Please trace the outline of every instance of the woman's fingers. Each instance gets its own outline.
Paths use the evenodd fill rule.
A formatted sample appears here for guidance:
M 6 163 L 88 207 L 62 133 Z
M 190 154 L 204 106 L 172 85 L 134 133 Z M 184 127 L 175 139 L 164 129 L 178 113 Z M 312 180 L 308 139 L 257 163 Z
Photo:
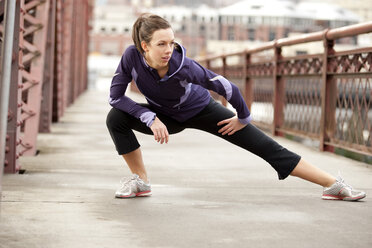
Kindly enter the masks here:
M 224 135 L 230 131 L 231 131 L 232 126 L 231 121 L 233 119 L 229 118 L 231 119 L 226 119 L 221 121 L 217 123 L 218 126 L 223 125 L 224 125 L 218 132 L 222 134 L 223 135 Z
M 223 120 L 217 123 L 218 126 L 229 123 L 230 121 L 230 119 L 226 119 L 224 120 Z
M 231 127 L 227 128 L 222 134 L 223 135 L 230 134 L 230 131 L 231 133 L 234 129 Z
M 166 128 L 165 131 L 165 142 L 167 145 L 169 138 L 169 134 Z
M 169 135 L 167 130 L 165 129 L 157 129 L 153 131 L 154 135 L 154 139 L 158 142 L 160 142 L 162 145 L 165 141 L 165 143 L 168 143 L 169 139 Z
M 163 129 L 161 131 L 160 129 L 161 136 L 159 140 L 160 144 L 163 144 L 165 139 L 165 133 Z
M 156 131 L 156 136 L 155 140 L 159 143 L 159 141 L 162 145 L 164 139 L 164 135 L 161 129 L 157 130 Z
M 231 130 L 231 126 L 232 125 L 228 124 L 224 126 L 223 126 L 218 132 L 222 134 L 223 135 L 224 135 L 229 132 L 230 128 Z
M 217 125 L 221 125 L 225 124 L 218 132 L 224 135 L 229 134 L 227 135 L 232 135 L 236 132 L 245 127 L 246 125 L 240 123 L 237 117 L 233 117 L 233 118 L 223 120 L 217 123 Z

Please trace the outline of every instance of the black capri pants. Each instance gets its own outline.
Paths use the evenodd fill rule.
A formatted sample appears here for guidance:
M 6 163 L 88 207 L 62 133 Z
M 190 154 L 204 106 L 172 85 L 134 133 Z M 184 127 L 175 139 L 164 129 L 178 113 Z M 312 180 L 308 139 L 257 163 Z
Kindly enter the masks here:
M 236 132 L 232 135 L 222 135 L 217 131 L 222 127 L 216 125 L 220 121 L 233 117 L 235 114 L 225 107 L 211 98 L 210 103 L 199 113 L 195 116 L 184 122 L 179 122 L 163 114 L 156 113 L 157 117 L 164 123 L 168 130 L 169 134 L 174 134 L 180 132 L 186 128 L 192 128 L 202 130 L 222 138 L 262 158 L 266 161 L 277 171 L 279 179 L 285 179 L 293 170 L 301 159 L 301 157 L 283 147 L 252 124 L 249 124 L 242 129 Z M 138 131 L 142 133 L 152 135 L 151 129 L 138 119 L 118 109 L 112 108 L 107 117 L 106 123 L 109 131 L 119 155 L 126 154 L 135 150 L 141 146 L 132 130 Z M 146 107 L 151 110 L 151 106 L 147 104 L 140 104 Z

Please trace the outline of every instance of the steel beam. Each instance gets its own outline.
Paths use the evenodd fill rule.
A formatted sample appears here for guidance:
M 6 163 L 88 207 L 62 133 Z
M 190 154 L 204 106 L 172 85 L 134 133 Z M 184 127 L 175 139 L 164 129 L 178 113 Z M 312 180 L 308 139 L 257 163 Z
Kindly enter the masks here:
M 54 71 L 53 95 L 53 111 L 52 122 L 58 122 L 63 113 L 63 105 L 62 107 L 63 101 L 63 17 L 62 0 L 56 0 L 56 10 L 55 45 Z
M 11 80 L 11 67 L 14 60 L 12 57 L 13 47 L 14 28 L 15 22 L 16 2 L 13 0 L 8 0 L 5 5 L 5 15 L 4 22 L 5 26 L 4 31 L 4 41 L 1 48 L 1 53 L 2 57 L 1 61 L 0 100 L 0 194 L 1 192 L 1 183 L 3 172 L 3 168 L 5 157 L 5 141 L 7 122 L 8 117 L 9 95 Z
M 32 76 L 34 78 L 35 84 L 27 90 L 27 103 L 24 101 L 23 111 L 28 115 L 24 125 L 24 143 L 27 149 L 23 151 L 23 155 L 36 155 L 36 147 L 37 135 L 39 128 L 39 123 L 41 104 L 41 96 L 44 73 L 45 56 L 47 36 L 47 28 L 49 11 L 50 1 L 41 2 L 39 1 L 31 1 L 26 4 L 26 9 L 35 11 L 35 19 L 39 22 L 31 26 L 36 26 L 38 29 L 32 29 L 33 32 L 28 35 L 32 35 L 32 41 L 37 50 L 37 56 L 33 58 L 30 64 L 29 72 Z M 31 19 L 29 14 L 24 17 Z
M 42 91 L 41 105 L 39 125 L 39 133 L 49 133 L 51 128 L 52 119 L 53 103 L 53 89 L 54 71 L 55 39 L 55 28 L 56 0 L 50 0 L 49 12 L 48 17 L 49 15 L 47 26 L 47 37 L 45 54 L 44 59 L 45 57 Z
M 6 144 L 5 165 L 4 173 L 15 173 L 20 170 L 18 149 L 19 142 L 20 138 L 20 127 L 21 123 L 18 121 L 20 114 L 21 90 L 19 86 L 21 84 L 21 80 L 20 71 L 23 67 L 20 67 L 20 59 L 22 56 L 20 46 L 20 34 L 21 30 L 20 27 L 21 15 L 20 11 L 21 7 L 21 0 L 16 0 L 15 24 L 14 27 L 13 50 L 12 52 L 14 59 L 12 62 L 11 82 L 10 88 L 9 107 Z

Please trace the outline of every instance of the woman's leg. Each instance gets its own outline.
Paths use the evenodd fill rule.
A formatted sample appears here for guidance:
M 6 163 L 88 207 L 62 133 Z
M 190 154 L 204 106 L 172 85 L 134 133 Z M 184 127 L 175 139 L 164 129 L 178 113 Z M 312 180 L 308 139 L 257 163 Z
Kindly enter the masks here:
M 293 170 L 290 175 L 298 177 L 303 179 L 320 185 L 324 187 L 329 187 L 335 183 L 336 182 L 336 178 L 316 167 L 301 159 L 297 165 Z
M 324 186 L 329 186 L 335 182 L 335 178 L 306 162 L 298 155 L 290 151 L 283 147 L 267 135 L 250 123 L 244 128 L 232 135 L 222 135 L 217 131 L 222 127 L 217 125 L 217 123 L 222 120 L 233 117 L 234 113 L 220 104 L 212 100 L 210 104 L 200 113 L 187 122 L 188 127 L 194 128 L 206 131 L 222 138 L 251 152 L 267 161 L 277 172 L 280 179 L 285 179 L 289 174 Z
M 219 104 L 213 101 L 200 113 L 188 121 L 188 127 L 194 128 L 206 131 L 220 137 L 253 153 L 267 161 L 277 172 L 280 179 L 284 179 L 289 175 L 296 176 L 309 181 L 320 185 L 324 187 L 323 192 L 322 199 L 329 200 L 338 200 L 357 201 L 365 197 L 366 193 L 362 191 L 353 189 L 352 187 L 345 183 L 341 177 L 335 178 L 318 168 L 313 166 L 306 162 L 298 155 L 281 146 L 275 141 L 250 123 L 242 129 L 232 135 L 222 135 L 217 131 L 222 127 L 216 125 L 220 121 L 230 118 L 235 115 L 231 111 Z
M 108 129 L 116 147 L 118 154 L 122 156 L 126 162 L 132 173 L 137 174 L 143 181 L 148 182 L 147 174 L 143 160 L 140 145 L 133 131 L 134 130 L 142 133 L 151 135 L 153 134 L 150 128 L 148 127 L 138 119 L 120 110 L 113 108 L 108 114 L 106 122 Z M 157 113 L 157 116 L 167 127 L 169 133 L 172 134 L 182 131 L 184 128 L 181 124 L 167 117 Z M 143 106 L 149 107 L 147 104 Z
M 137 149 L 131 152 L 122 155 L 128 166 L 133 174 L 137 174 L 145 183 L 148 183 L 147 173 L 146 171 L 142 157 L 142 153 L 140 148 L 137 148 Z

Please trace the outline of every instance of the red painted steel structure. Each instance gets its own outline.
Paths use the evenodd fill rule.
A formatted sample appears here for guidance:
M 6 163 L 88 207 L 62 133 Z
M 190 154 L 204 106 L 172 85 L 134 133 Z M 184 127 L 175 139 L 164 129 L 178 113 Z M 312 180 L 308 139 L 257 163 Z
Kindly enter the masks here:
M 67 106 L 71 104 L 87 87 L 87 64 L 89 33 L 90 28 L 89 21 L 92 16 L 94 1 L 90 0 L 83 0 L 79 1 L 69 0 L 16 0 L 16 18 L 13 51 L 14 62 L 12 66 L 11 83 L 7 132 L 6 140 L 6 151 L 4 169 L 5 173 L 17 173 L 21 168 L 17 159 L 22 155 L 35 155 L 37 151 L 36 141 L 38 132 L 49 132 L 52 121 L 58 121 L 63 114 Z M 0 0 L 0 17 L 3 17 L 5 0 Z M 3 24 L 0 18 L 0 39 L 2 36 Z
M 303 35 L 298 37 L 281 39 L 266 43 L 256 48 L 233 53 L 199 59 L 202 64 L 236 82 L 240 82 L 241 89 L 244 94 L 248 106 L 252 109 L 260 107 L 258 115 L 253 115 L 254 123 L 264 129 L 269 130 L 275 135 L 291 135 L 318 140 L 320 151 L 333 151 L 336 147 L 371 156 L 372 152 L 372 102 L 371 98 L 372 88 L 372 47 L 339 52 L 335 50 L 335 41 L 340 38 L 353 37 L 363 34 L 372 32 L 372 22 L 360 24 Z M 291 57 L 283 56 L 282 50 L 291 46 L 316 41 L 323 41 L 325 51 L 321 54 L 300 55 Z M 238 57 L 239 61 L 233 65 L 228 65 L 227 60 L 233 57 Z M 210 66 L 218 60 L 222 66 Z

